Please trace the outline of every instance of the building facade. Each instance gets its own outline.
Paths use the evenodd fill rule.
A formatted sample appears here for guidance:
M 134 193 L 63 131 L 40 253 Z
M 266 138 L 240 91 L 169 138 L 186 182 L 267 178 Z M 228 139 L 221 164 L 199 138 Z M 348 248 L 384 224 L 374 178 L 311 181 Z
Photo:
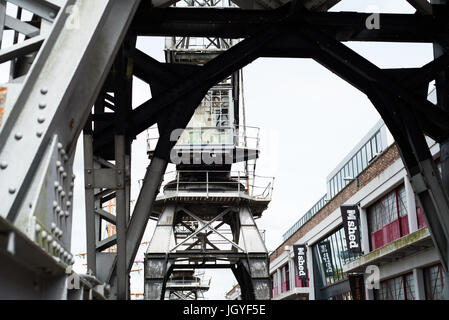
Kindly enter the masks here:
M 401 159 L 396 144 L 387 145 L 385 125 L 380 121 L 328 176 L 326 195 L 322 198 L 296 223 L 284 235 L 283 243 L 270 255 L 271 295 L 273 299 L 349 300 L 353 299 L 388 300 L 435 300 L 444 298 L 445 274 L 439 262 L 439 256 L 434 246 L 419 203 L 417 201 Z M 352 252 L 347 246 L 346 235 L 343 225 L 341 206 L 357 206 L 359 214 L 359 229 L 361 252 Z M 294 257 L 293 248 L 297 245 L 304 245 L 306 250 L 307 280 L 299 279 Z M 351 288 L 351 281 L 357 277 L 363 280 L 363 295 L 355 297 Z M 428 139 L 432 154 L 438 163 L 439 155 L 439 145 Z

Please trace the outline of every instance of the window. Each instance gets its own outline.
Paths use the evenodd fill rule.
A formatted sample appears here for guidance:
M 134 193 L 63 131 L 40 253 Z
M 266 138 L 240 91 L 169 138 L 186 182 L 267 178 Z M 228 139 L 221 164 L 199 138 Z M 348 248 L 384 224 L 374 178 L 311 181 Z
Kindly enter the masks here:
M 432 266 L 428 268 L 424 269 L 424 278 L 425 284 L 426 300 L 444 300 L 443 290 L 445 285 L 447 285 L 446 280 L 446 275 L 443 269 L 441 264 L 437 264 L 439 265 Z
M 376 137 L 377 147 L 377 151 L 378 153 L 382 152 L 382 144 L 380 132 L 378 133 L 377 133 Z
M 375 291 L 376 293 L 376 300 L 414 300 L 415 298 L 414 278 L 412 272 L 398 277 L 383 281 L 380 284 L 380 289 Z
M 362 156 L 361 151 L 357 153 L 357 158 L 358 168 L 359 172 L 363 171 Z
M 405 187 L 403 185 L 398 188 L 390 192 L 371 206 L 368 209 L 368 213 L 369 227 L 371 235 L 371 248 L 374 250 L 403 236 L 409 234 L 408 217 L 407 212 Z
M 358 257 L 360 255 L 349 252 L 346 246 L 346 242 L 344 230 L 345 229 L 341 228 L 336 231 L 321 241 L 313 247 L 314 260 L 318 267 L 319 271 L 319 275 L 321 279 L 323 287 L 345 279 L 347 278 L 347 274 L 343 272 L 343 265 Z
M 373 154 L 371 146 L 371 142 L 370 140 L 366 146 L 367 152 L 367 162 L 369 163 L 373 157 Z
M 286 291 L 289 291 L 290 289 L 290 285 L 289 270 L 289 266 L 290 265 L 286 264 L 285 269 L 285 277 L 286 287 Z
M 354 171 L 354 177 L 356 177 L 360 172 L 357 166 L 357 158 L 355 157 L 352 159 Z
M 364 146 L 361 151 L 362 161 L 362 168 L 364 169 L 367 165 L 366 147 Z
M 281 291 L 282 293 L 287 291 L 290 289 L 289 282 L 289 267 L 287 263 L 286 265 L 281 268 Z

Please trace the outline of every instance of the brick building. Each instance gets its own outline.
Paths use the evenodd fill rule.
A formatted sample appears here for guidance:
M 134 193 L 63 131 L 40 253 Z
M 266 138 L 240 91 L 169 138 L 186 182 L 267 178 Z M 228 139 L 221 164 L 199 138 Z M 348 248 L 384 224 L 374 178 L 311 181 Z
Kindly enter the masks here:
M 374 265 L 379 274 L 379 289 L 371 290 L 365 287 L 363 291 L 367 299 L 388 300 L 433 299 L 443 299 L 445 276 L 440 264 L 437 252 L 434 247 L 419 204 L 416 199 L 395 143 L 387 146 L 385 125 L 381 120 L 327 177 L 327 193 L 284 234 L 284 241 L 270 256 L 271 291 L 273 299 L 333 299 L 342 300 L 353 299 L 349 278 L 353 279 L 354 274 L 367 280 Z M 360 216 L 359 225 L 361 252 L 355 253 L 348 250 L 340 206 L 357 206 Z M 293 245 L 303 245 L 306 251 L 307 279 L 299 279 L 294 261 Z M 434 159 L 439 159 L 439 145 L 428 139 Z

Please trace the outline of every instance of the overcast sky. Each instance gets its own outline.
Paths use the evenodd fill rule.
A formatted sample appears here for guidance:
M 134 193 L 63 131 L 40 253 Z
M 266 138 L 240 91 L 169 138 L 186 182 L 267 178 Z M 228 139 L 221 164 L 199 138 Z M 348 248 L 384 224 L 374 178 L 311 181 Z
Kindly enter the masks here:
M 259 228 L 266 231 L 266 244 L 269 251 L 276 249 L 282 243 L 282 236 L 326 191 L 326 177 L 334 168 L 380 118 L 378 114 L 366 96 L 312 60 L 288 59 L 260 59 L 244 68 L 244 85 L 247 114 L 247 125 L 260 127 L 262 131 L 261 156 L 257 165 L 257 174 L 265 176 L 274 176 L 276 180 L 272 203 L 258 222 Z M 419 67 L 432 60 L 432 47 L 427 45 L 404 44 L 352 43 L 347 45 L 382 68 Z M 73 240 L 72 250 L 75 254 L 85 252 L 84 202 L 82 153 L 80 148 L 76 156 L 75 170 L 77 174 L 75 198 Z M 347 0 L 334 7 L 331 11 L 347 11 L 413 13 L 414 9 L 404 1 L 393 0 Z M 133 160 L 132 169 L 133 181 L 132 199 L 138 199 L 138 180 L 142 178 L 149 161 L 146 156 L 145 133 L 133 145 Z M 229 270 L 219 271 L 208 271 L 208 276 L 212 277 L 211 288 L 206 296 L 211 299 L 223 299 L 226 292 L 237 282 Z M 160 61 L 164 60 L 164 38 L 141 38 L 138 47 Z M 134 107 L 151 97 L 149 87 L 140 81 L 135 81 Z M 132 274 L 132 292 L 143 292 L 143 271 Z M 155 223 L 150 222 L 144 241 L 150 240 Z M 142 260 L 146 246 L 142 246 L 137 259 Z M 76 266 L 81 269 L 81 261 Z

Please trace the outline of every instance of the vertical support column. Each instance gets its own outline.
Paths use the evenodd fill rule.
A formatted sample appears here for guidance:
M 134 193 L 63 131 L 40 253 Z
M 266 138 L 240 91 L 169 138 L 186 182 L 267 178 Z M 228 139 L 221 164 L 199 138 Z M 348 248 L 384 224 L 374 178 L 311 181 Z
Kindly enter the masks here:
M 370 235 L 368 223 L 368 216 L 366 208 L 360 208 L 360 218 L 361 238 L 361 248 L 363 253 L 366 254 L 370 252 L 370 239 L 369 241 Z
M 309 300 L 315 300 L 314 280 L 314 267 L 313 253 L 312 246 L 307 246 L 307 267 L 309 282 Z
M 426 299 L 425 292 L 425 286 L 424 279 L 423 270 L 419 268 L 415 268 L 414 270 L 413 268 L 413 275 L 415 291 L 415 299 L 418 300 L 424 300 Z
M 365 285 L 365 292 L 366 300 L 375 300 L 374 295 L 374 290 L 372 289 L 368 289 Z M 368 276 L 366 273 L 364 279 L 364 280 L 366 284 L 366 279 Z
M 93 151 L 93 140 L 91 130 L 89 127 L 90 123 L 85 128 L 83 140 L 84 140 L 84 157 L 85 179 L 85 196 L 86 230 L 87 268 L 96 276 L 96 222 L 94 211 L 95 211 L 95 193 L 93 181 L 94 168 Z
M 117 178 L 116 201 L 117 236 L 117 298 L 120 300 L 127 300 L 129 295 L 129 279 L 127 270 L 126 249 L 126 240 L 128 216 L 127 203 L 127 197 L 125 185 L 125 168 L 126 160 L 125 151 L 126 153 L 125 138 L 123 135 L 116 135 L 115 138 L 116 180 Z
M 164 210 L 159 219 L 145 256 L 144 269 L 144 274 L 145 282 L 144 286 L 145 294 L 145 300 L 162 300 L 165 296 L 165 287 L 171 263 L 168 259 L 168 255 L 170 251 L 175 245 L 174 228 L 176 209 L 176 205 L 168 205 Z
M 407 207 L 409 230 L 410 233 L 414 232 L 418 230 L 418 222 L 416 208 L 416 201 L 415 194 L 412 187 L 410 182 L 408 176 L 404 176 L 404 183 L 407 202 L 406 207 L 407 205 Z
M 437 96 L 437 102 L 438 106 L 447 112 L 449 112 L 449 70 L 447 69 L 440 73 L 436 80 Z M 442 182 L 447 194 L 449 194 L 449 138 L 440 144 L 440 159 L 442 170 Z M 431 0 L 432 7 L 434 16 L 441 19 L 446 19 L 449 14 L 449 3 L 445 0 Z M 449 53 L 449 38 L 443 43 L 434 43 L 434 56 L 436 58 Z M 446 300 L 449 300 L 449 286 L 444 287 L 444 296 Z M 449 283 L 449 270 L 446 270 L 446 283 Z M 449 239 L 447 239 L 448 243 L 447 247 L 449 252 Z M 446 261 L 446 265 L 449 265 L 449 261 Z M 434 4 L 440 4 L 437 6 Z
M 247 274 L 250 278 L 250 281 L 252 285 L 252 291 L 253 299 L 260 300 L 270 300 L 270 285 L 269 266 L 268 253 L 262 238 L 252 215 L 248 207 L 241 207 L 239 211 L 240 239 L 239 246 L 245 249 L 247 256 L 247 261 L 242 261 L 243 266 L 247 269 Z
M 290 290 L 294 290 L 296 287 L 296 276 L 295 271 L 296 273 L 294 259 L 295 258 L 291 257 L 292 251 L 289 251 L 288 266 L 289 264 L 289 276 Z

